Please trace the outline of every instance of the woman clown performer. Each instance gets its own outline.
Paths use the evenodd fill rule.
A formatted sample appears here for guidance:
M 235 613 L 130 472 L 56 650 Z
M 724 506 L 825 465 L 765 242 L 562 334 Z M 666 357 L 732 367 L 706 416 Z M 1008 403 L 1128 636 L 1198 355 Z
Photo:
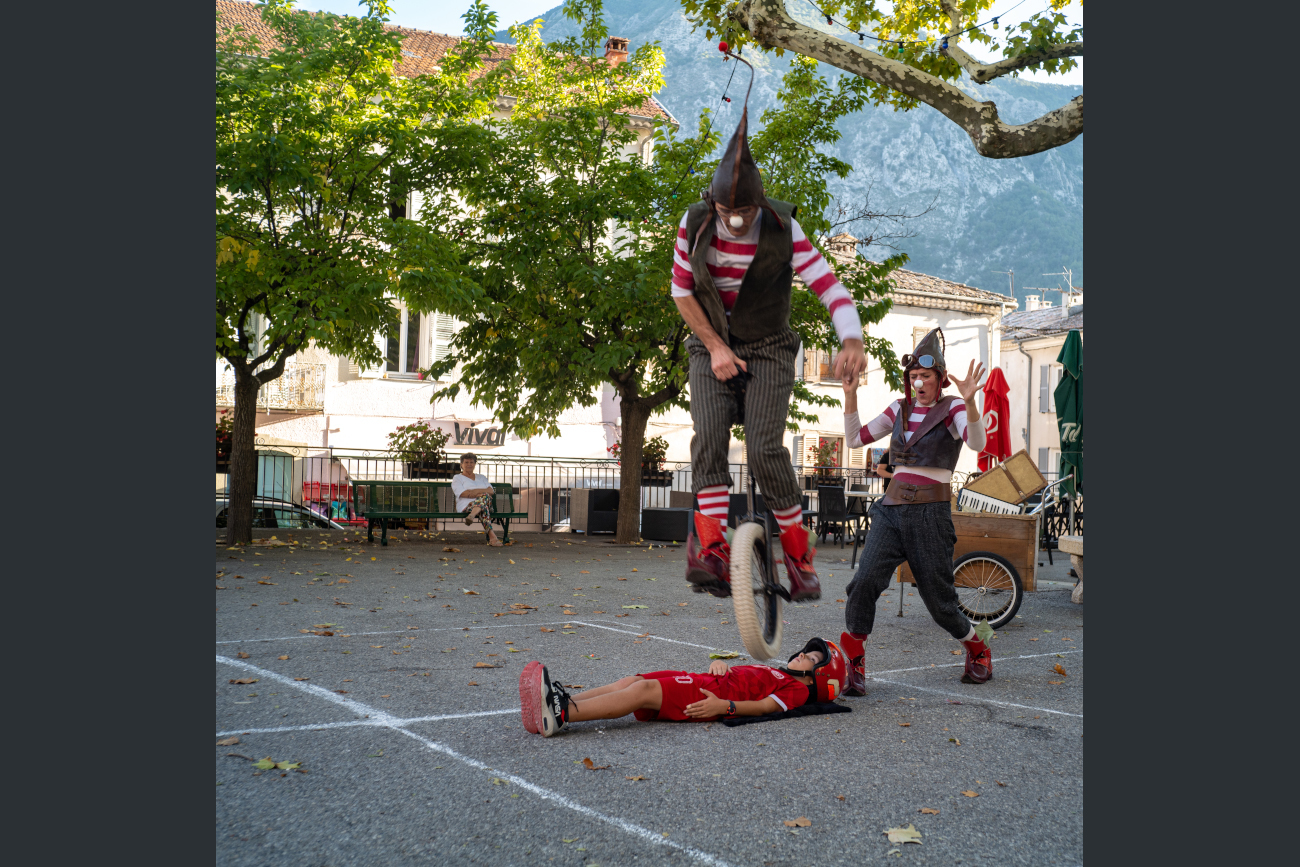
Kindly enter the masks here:
M 889 455 L 896 469 L 883 497 L 872 510 L 872 521 L 857 572 L 847 588 L 846 630 L 840 640 L 851 661 L 845 695 L 865 695 L 865 644 L 873 627 L 877 601 L 900 563 L 908 561 L 922 600 L 933 619 L 966 647 L 963 683 L 983 683 L 992 678 L 991 651 L 959 608 L 952 565 L 956 536 L 951 517 L 951 480 L 963 443 L 978 454 L 986 439 L 975 396 L 985 368 L 972 361 L 965 380 L 947 372 L 941 345 L 942 333 L 937 327 L 925 335 L 910 354 L 902 356 L 906 392 L 863 428 L 857 412 L 857 378 L 845 376 L 845 430 L 848 446 L 856 448 L 889 436 Z M 943 396 L 942 388 L 954 383 L 962 397 Z

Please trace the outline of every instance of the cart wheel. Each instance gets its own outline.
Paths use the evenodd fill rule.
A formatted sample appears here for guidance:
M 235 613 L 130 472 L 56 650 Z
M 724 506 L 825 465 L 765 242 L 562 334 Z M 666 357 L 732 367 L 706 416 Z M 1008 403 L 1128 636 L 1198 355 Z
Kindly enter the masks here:
M 781 599 L 776 590 L 776 575 L 768 576 L 767 541 L 764 524 L 746 521 L 737 529 L 731 544 L 731 574 L 732 595 L 736 622 L 747 651 L 752 658 L 760 661 L 775 657 L 780 653 L 782 638 Z
M 954 562 L 954 575 L 959 607 L 969 619 L 986 621 L 990 627 L 997 629 L 1009 622 L 1016 614 L 1023 600 L 1023 584 L 1014 566 L 1004 558 L 994 553 L 977 551 L 964 554 Z

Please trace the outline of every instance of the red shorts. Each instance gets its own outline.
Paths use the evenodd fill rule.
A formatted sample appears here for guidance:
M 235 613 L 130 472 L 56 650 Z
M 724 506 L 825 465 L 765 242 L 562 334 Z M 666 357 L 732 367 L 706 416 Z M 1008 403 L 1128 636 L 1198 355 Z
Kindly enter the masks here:
M 662 694 L 661 708 L 657 711 L 650 709 L 638 709 L 634 711 L 635 718 L 641 721 L 664 720 L 675 720 L 709 721 L 718 719 L 718 716 L 698 718 L 688 716 L 685 710 L 687 706 L 707 697 L 699 689 L 708 689 L 716 695 L 718 677 L 711 675 L 679 671 L 663 670 L 638 675 L 648 680 L 656 680 L 660 683 Z

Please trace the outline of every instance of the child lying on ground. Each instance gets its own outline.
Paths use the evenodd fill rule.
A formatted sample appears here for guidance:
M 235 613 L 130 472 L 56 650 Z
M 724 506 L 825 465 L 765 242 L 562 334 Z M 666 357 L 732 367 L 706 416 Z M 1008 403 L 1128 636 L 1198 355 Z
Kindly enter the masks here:
M 711 721 L 723 717 L 764 715 L 793 709 L 809 702 L 830 702 L 839 695 L 847 673 L 847 658 L 836 644 L 815 637 L 781 669 L 759 664 L 732 666 L 714 659 L 707 674 L 665 670 L 634 675 L 571 696 L 559 682 L 552 680 L 546 667 L 536 660 L 528 663 L 520 677 L 521 716 L 526 730 L 549 737 L 569 726 L 570 722 L 621 718 L 631 712 L 640 721 L 661 720 Z

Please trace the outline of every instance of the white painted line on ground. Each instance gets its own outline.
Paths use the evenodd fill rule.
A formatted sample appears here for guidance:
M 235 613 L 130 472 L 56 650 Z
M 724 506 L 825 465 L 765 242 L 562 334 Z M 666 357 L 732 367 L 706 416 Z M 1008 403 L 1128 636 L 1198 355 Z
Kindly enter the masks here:
M 989 699 L 964 693 L 958 693 L 918 686 L 914 684 L 889 680 L 868 675 L 866 679 L 878 682 L 905 687 L 910 690 L 922 691 L 961 699 L 972 704 L 990 704 L 998 706 L 1032 710 L 1040 712 L 1076 717 L 1082 719 L 1084 715 L 1075 713 L 1036 707 Z
M 348 637 L 391 634 L 408 634 L 414 632 L 429 633 L 447 631 L 461 632 L 471 630 L 515 628 L 533 625 L 540 626 L 580 622 L 571 618 L 557 621 L 540 622 L 533 621 L 528 623 L 521 622 L 499 623 L 480 626 L 458 627 L 441 627 L 431 628 L 421 627 L 417 630 L 404 629 L 366 632 L 355 632 L 343 634 L 336 633 L 334 637 Z M 247 643 L 291 640 L 305 638 L 321 638 L 326 636 L 319 636 L 309 633 L 271 638 L 255 638 L 239 640 L 223 640 L 215 642 L 216 645 L 242 644 Z M 639 624 L 624 624 L 634 626 Z
M 382 724 L 393 725 L 398 719 L 377 709 L 349 699 L 316 685 L 296 681 L 291 678 L 236 659 L 216 655 L 216 662 L 227 665 L 300 689 L 313 695 L 344 707 L 361 717 L 366 716 Z
M 641 634 L 622 629 L 581 621 L 575 619 L 566 622 L 623 633 L 637 637 L 641 637 Z M 710 650 L 716 650 L 717 647 L 701 645 L 655 635 L 650 635 L 646 637 L 673 643 Z
M 402 728 L 396 730 L 423 744 L 430 749 L 448 756 L 476 768 L 492 774 L 542 798 L 616 828 L 650 843 L 667 847 L 687 855 L 697 861 L 717 867 L 731 867 L 728 863 L 703 851 L 675 842 L 658 833 L 626 820 L 606 814 L 571 800 L 563 795 L 538 786 L 520 777 L 495 769 L 488 765 L 463 755 L 448 747 Z
M 866 672 L 870 675 L 875 674 L 892 674 L 941 668 L 958 667 L 964 666 L 964 661 L 955 663 L 934 664 L 901 669 L 887 670 L 876 672 Z M 1052 656 L 1083 653 L 1082 649 L 1072 649 L 1055 652 L 1009 657 L 994 656 L 995 662 L 1046 657 Z
M 242 734 L 311 731 L 334 728 L 366 726 L 388 726 L 389 723 L 373 719 L 358 720 L 309 725 L 280 726 L 276 727 L 233 730 L 215 733 L 217 737 Z M 405 725 L 421 722 L 427 722 L 519 713 L 521 709 L 517 707 L 508 709 L 450 714 L 398 719 L 396 724 Z
M 428 748 L 508 781 L 544 799 L 616 828 L 650 843 L 667 847 L 689 856 L 697 861 L 717 867 L 732 867 L 727 862 L 700 850 L 673 841 L 660 834 L 626 820 L 605 814 L 574 801 L 560 794 L 538 786 L 520 777 L 494 769 L 483 763 L 463 755 L 446 746 L 409 731 L 401 726 L 415 721 L 399 719 L 362 703 L 349 700 L 318 686 L 295 681 L 289 678 L 244 662 L 217 655 L 215 661 L 299 688 L 315 696 L 346 707 L 355 713 L 368 715 L 372 724 L 386 726 L 423 744 Z M 314 728 L 337 727 L 328 724 Z M 514 711 L 499 711 L 490 713 L 519 712 Z

